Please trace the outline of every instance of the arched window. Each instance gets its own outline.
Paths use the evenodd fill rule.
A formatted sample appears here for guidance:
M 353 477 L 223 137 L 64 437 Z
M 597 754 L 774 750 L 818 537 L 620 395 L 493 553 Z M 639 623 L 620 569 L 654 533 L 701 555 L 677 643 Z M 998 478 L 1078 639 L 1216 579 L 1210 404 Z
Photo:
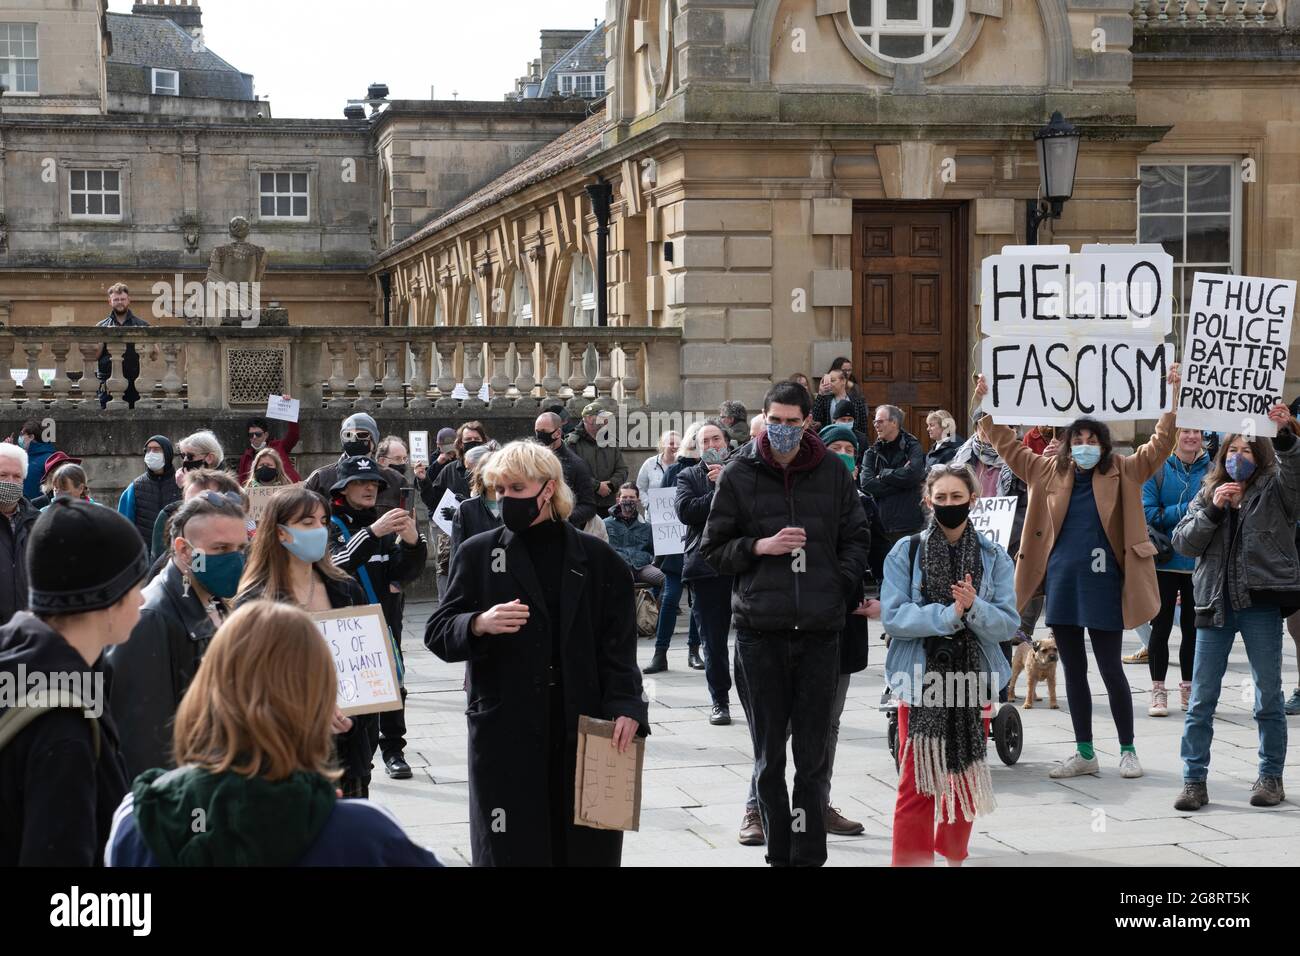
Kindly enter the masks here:
M 569 325 L 577 327 L 588 327 L 596 325 L 595 273 L 587 259 L 582 253 L 574 256 L 574 262 L 570 282 L 569 311 Z
M 911 62 L 931 59 L 951 44 L 956 38 L 966 11 L 965 0 L 850 0 L 848 13 L 853 29 L 867 46 L 880 57 L 897 62 Z
M 524 274 L 521 270 L 517 270 L 514 275 L 509 318 L 509 324 L 515 326 L 533 326 L 533 310 L 529 288 Z
M 471 285 L 468 300 L 468 308 L 467 323 L 472 326 L 484 326 L 484 316 L 481 301 L 475 286 Z

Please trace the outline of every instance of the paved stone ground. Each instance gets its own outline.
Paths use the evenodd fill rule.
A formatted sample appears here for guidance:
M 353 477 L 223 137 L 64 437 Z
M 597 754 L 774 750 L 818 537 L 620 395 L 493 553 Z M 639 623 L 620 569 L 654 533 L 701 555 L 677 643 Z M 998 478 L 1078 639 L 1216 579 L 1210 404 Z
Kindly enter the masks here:
M 1062 674 L 1058 679 L 1060 710 L 1022 710 L 1026 740 L 1021 760 L 1011 768 L 990 757 L 998 810 L 975 824 L 968 865 L 1074 865 L 1239 866 L 1290 865 L 1300 856 L 1300 811 L 1294 795 L 1277 809 L 1249 807 L 1250 787 L 1257 774 L 1257 734 L 1251 714 L 1248 667 L 1240 641 L 1232 653 L 1217 720 L 1209 783 L 1212 804 L 1194 814 L 1179 814 L 1171 806 L 1182 784 L 1178 753 L 1182 722 L 1175 689 L 1169 718 L 1148 718 L 1150 681 L 1146 666 L 1125 666 L 1134 697 L 1137 748 L 1147 775 L 1139 780 L 1122 780 L 1117 769 L 1119 752 L 1100 676 L 1092 672 L 1097 750 L 1102 774 L 1059 782 L 1048 779 L 1049 768 L 1072 752 L 1072 737 Z M 732 726 L 710 727 L 704 673 L 685 668 L 684 634 L 679 629 L 666 673 L 646 678 L 653 732 L 647 747 L 641 829 L 625 837 L 623 860 L 625 866 L 763 866 L 763 849 L 739 846 L 736 839 L 753 759 L 742 710 L 734 703 Z M 465 700 L 462 690 L 463 666 L 442 663 L 421 645 L 432 602 L 409 603 L 406 616 L 408 759 L 416 773 L 411 781 L 388 780 L 377 760 L 372 797 L 392 809 L 416 840 L 434 849 L 449 865 L 469 864 Z M 873 622 L 872 666 L 853 677 L 842 721 L 832 801 L 867 829 L 861 837 L 830 837 L 829 865 L 888 866 L 897 776 L 888 750 L 886 717 L 878 710 L 885 649 Z M 1297 677 L 1293 644 L 1285 639 L 1284 677 L 1289 692 Z M 639 664 L 649 663 L 652 641 L 639 641 Z M 1126 634 L 1125 654 L 1139 646 L 1136 635 Z M 1300 760 L 1292 747 L 1286 765 L 1294 768 Z

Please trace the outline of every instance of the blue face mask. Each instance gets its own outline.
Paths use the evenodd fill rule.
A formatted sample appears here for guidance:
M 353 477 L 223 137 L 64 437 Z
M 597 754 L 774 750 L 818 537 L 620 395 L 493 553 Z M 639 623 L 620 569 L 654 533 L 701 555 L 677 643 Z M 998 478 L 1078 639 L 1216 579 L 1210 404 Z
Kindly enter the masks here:
M 1226 457 L 1225 466 L 1228 473 L 1235 482 L 1245 482 L 1253 475 L 1256 469 L 1256 463 L 1240 453 L 1231 453 Z
M 499 516 L 500 510 L 500 502 L 494 499 L 485 499 L 484 504 L 491 514 L 495 516 Z
M 1071 454 L 1074 462 L 1080 469 L 1089 470 L 1098 465 L 1101 455 L 1101 447 L 1096 445 L 1080 445 L 1071 445 Z
M 207 554 L 196 551 L 191 561 L 191 576 L 208 591 L 216 597 L 231 598 L 237 593 L 239 582 L 245 567 L 245 556 L 241 551 L 222 554 Z
M 773 452 L 784 455 L 793 452 L 800 444 L 804 430 L 801 425 L 779 424 L 770 424 L 766 425 L 766 434 Z
M 292 554 L 299 559 L 309 563 L 315 563 L 324 557 L 328 541 L 328 533 L 326 528 L 322 527 L 307 529 L 300 529 L 279 525 L 279 528 L 291 536 L 289 541 L 281 541 L 282 545 Z

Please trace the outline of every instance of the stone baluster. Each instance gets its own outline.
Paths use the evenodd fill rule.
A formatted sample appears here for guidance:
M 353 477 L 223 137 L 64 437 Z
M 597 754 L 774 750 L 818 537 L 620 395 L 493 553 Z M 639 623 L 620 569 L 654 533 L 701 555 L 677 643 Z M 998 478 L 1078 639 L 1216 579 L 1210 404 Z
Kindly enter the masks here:
M 507 341 L 493 341 L 487 344 L 487 348 L 491 355 L 492 373 L 489 383 L 491 394 L 489 404 L 490 408 L 501 408 L 512 407 L 514 403 L 508 396 L 511 380 L 506 373 L 506 365 L 511 344 Z
M 126 347 L 125 342 L 110 343 L 109 355 L 110 375 L 104 386 L 108 391 L 111 397 L 104 407 L 109 411 L 124 410 L 128 408 L 128 404 L 123 397 L 127 382 L 122 373 L 122 369 Z
M 641 407 L 644 403 L 641 387 L 642 383 L 640 369 L 642 347 L 640 342 L 634 341 L 623 341 L 618 344 L 622 351 L 624 364 L 621 381 L 622 389 L 622 394 L 619 399 L 620 403 L 629 407 Z
M 72 397 L 78 400 L 81 407 L 88 410 L 93 407 L 92 403 L 97 403 L 97 392 L 98 386 L 97 373 L 100 344 L 91 342 L 80 342 L 77 347 L 82 357 L 82 374 L 72 393 Z
M 534 409 L 538 408 L 538 400 L 532 395 L 537 383 L 534 374 L 535 345 L 530 341 L 524 342 L 516 341 L 515 350 L 517 366 L 517 375 L 514 383 L 518 396 L 514 401 L 514 407 L 524 409 Z
M 354 409 L 369 411 L 374 409 L 375 403 L 372 397 L 373 389 L 376 381 L 371 371 L 371 364 L 373 359 L 374 347 L 369 341 L 362 341 L 356 348 L 358 364 L 358 372 L 354 382 L 357 393 L 357 398 L 353 404 Z
M 414 341 L 409 344 L 413 374 L 413 380 L 411 384 L 411 397 L 408 407 L 412 410 L 417 410 L 421 411 L 430 409 L 432 405 L 428 394 L 431 381 L 426 371 L 427 360 L 430 353 L 430 344 L 426 341 Z
M 468 394 L 461 406 L 467 409 L 480 409 L 488 406 L 478 397 L 484 381 L 485 346 L 482 342 L 464 344 L 464 365 L 465 369 L 464 386 Z
M 181 354 L 182 344 L 177 342 L 166 342 L 161 346 L 165 368 L 164 372 L 160 380 L 165 396 L 160 400 L 160 408 L 167 410 L 177 410 L 184 408 L 184 403 L 181 397 L 181 389 L 183 381 L 178 371 L 178 366 Z
M 544 363 L 543 377 L 541 383 L 543 391 L 543 403 L 549 400 L 558 398 L 560 389 L 564 383 L 559 374 L 559 360 L 561 347 L 560 343 L 548 343 L 542 344 L 542 351 Z
M 1214 19 L 1215 24 L 1222 24 L 1225 20 L 1225 11 L 1229 0 L 1220 0 Z
M 382 382 L 383 397 L 379 407 L 385 409 L 401 409 L 405 407 L 405 397 L 403 393 L 404 368 L 400 372 L 398 366 L 399 356 L 404 357 L 406 345 L 405 341 L 395 340 L 383 342 L 385 373 Z
M 1134 5 L 1131 14 L 1136 25 L 1143 26 L 1148 22 L 1147 11 L 1147 4 L 1148 0 L 1134 0 Z
M 1243 23 L 1245 19 L 1243 11 L 1245 0 L 1228 0 L 1228 9 L 1229 11 L 1228 20 L 1235 23 Z
M 586 374 L 585 362 L 588 343 L 571 341 L 567 344 L 570 366 L 570 376 L 568 380 L 568 384 L 572 391 L 572 396 L 568 405 L 574 414 L 579 414 L 586 403 L 584 394 L 588 381 Z
M 1193 6 L 1196 11 L 1195 21 L 1198 26 L 1203 27 L 1208 23 L 1208 10 L 1211 0 L 1193 0 Z
M 50 345 L 51 351 L 54 357 L 55 375 L 52 384 L 50 410 L 68 409 L 72 406 L 70 400 L 72 388 L 72 383 L 68 376 L 67 357 L 71 348 L 71 342 L 57 337 Z
M 350 344 L 346 341 L 327 338 L 325 344 L 330 353 L 331 369 L 331 374 L 328 380 L 330 391 L 330 398 L 326 405 L 330 408 L 342 409 L 351 407 L 351 402 L 347 396 L 348 381 L 344 371 L 346 355 Z
M 457 400 L 451 396 L 456 386 L 455 367 L 455 356 L 457 345 L 453 340 L 437 340 L 434 347 L 439 361 L 437 384 L 439 395 L 434 404 L 435 410 L 442 412 L 456 411 L 459 407 Z
M 43 342 L 25 342 L 22 347 L 27 356 L 27 376 L 22 387 L 22 393 L 24 400 L 20 407 L 24 413 L 33 414 L 44 413 L 45 407 L 41 400 L 43 388 L 43 383 L 38 373 L 40 355 L 43 350 Z
M 595 345 L 598 358 L 597 367 L 597 375 L 595 380 L 596 400 L 600 402 L 602 406 L 612 411 L 616 409 L 617 405 L 612 396 L 612 391 L 614 380 L 612 373 L 612 361 L 613 343 L 605 342 L 600 342 Z

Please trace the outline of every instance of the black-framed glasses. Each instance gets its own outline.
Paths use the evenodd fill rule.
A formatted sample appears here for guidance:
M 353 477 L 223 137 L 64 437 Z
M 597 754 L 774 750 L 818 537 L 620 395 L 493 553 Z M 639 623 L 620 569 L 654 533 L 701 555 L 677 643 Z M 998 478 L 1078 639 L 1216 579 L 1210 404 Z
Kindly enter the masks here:
M 243 501 L 241 496 L 234 492 L 225 492 L 223 493 L 212 490 L 206 490 L 198 494 L 202 499 L 213 505 L 233 504 L 243 509 Z
M 250 431 L 248 434 L 250 439 L 256 439 L 264 437 L 266 433 L 262 431 Z

